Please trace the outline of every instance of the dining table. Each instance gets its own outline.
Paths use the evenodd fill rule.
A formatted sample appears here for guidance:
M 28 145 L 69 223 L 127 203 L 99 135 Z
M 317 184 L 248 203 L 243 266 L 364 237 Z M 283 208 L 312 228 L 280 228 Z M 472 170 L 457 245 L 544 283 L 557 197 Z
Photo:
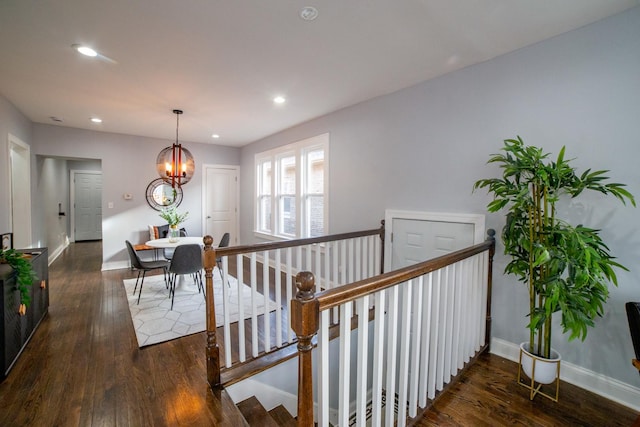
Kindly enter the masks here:
M 145 243 L 148 246 L 160 249 L 168 249 L 173 248 L 174 250 L 177 246 L 187 244 L 199 244 L 204 247 L 203 237 L 199 236 L 182 236 L 177 238 L 177 241 L 173 241 L 169 238 L 162 238 L 150 240 Z

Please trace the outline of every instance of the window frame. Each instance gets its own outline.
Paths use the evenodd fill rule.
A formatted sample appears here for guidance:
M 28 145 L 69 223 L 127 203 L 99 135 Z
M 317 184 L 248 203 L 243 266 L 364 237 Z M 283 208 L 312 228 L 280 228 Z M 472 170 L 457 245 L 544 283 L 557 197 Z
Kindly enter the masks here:
M 310 237 L 311 229 L 311 220 L 309 203 L 310 197 L 322 196 L 323 200 L 323 233 L 327 235 L 329 230 L 328 211 L 329 188 L 328 184 L 329 174 L 329 134 L 325 133 L 266 151 L 255 154 L 254 163 L 254 172 L 256 176 L 254 184 L 254 235 L 262 238 L 276 240 L 287 240 Z M 280 226 L 284 223 L 284 216 L 280 206 L 283 199 L 292 195 L 281 191 L 282 177 L 281 160 L 289 157 L 294 157 L 295 163 L 295 222 L 295 235 L 284 233 Z M 306 169 L 312 166 L 308 159 L 309 154 L 319 150 L 323 152 L 323 180 L 321 193 L 309 191 L 309 178 L 310 172 Z M 270 197 L 270 214 L 269 229 L 261 227 L 263 215 L 263 201 L 265 197 Z M 266 163 L 270 164 L 271 170 L 270 196 L 263 192 L 264 167 Z

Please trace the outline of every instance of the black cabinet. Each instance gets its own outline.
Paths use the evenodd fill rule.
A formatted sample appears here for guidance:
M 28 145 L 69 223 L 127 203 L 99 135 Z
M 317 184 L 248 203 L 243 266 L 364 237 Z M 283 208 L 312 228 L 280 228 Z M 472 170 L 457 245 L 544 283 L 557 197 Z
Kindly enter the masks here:
M 30 288 L 30 295 L 31 299 L 25 315 L 19 315 L 20 295 L 17 289 L 15 273 L 11 267 L 5 264 L 0 264 L 0 285 L 2 289 L 0 296 L 1 319 L 0 326 L 0 339 L 2 349 L 0 355 L 0 381 L 5 378 L 23 349 L 48 311 L 49 301 L 48 256 L 47 248 L 39 248 L 20 250 L 29 255 L 32 266 L 37 275 L 37 279 Z

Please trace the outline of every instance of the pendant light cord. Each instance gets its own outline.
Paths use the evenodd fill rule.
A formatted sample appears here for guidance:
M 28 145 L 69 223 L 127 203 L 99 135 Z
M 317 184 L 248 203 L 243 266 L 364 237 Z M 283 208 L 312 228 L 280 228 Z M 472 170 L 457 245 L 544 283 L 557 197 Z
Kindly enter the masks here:
M 172 111 L 176 114 L 176 145 L 178 145 L 179 139 L 178 140 L 179 130 L 179 119 L 180 115 L 184 112 L 181 110 L 176 110 L 178 109 Z

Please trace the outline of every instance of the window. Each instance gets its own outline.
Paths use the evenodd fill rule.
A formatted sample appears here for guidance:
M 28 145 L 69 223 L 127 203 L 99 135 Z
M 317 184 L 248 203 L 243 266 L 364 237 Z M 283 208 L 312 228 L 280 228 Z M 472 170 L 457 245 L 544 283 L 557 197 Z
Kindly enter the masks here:
M 314 237 L 324 235 L 328 231 L 327 220 L 327 206 L 328 152 L 329 134 L 324 134 L 305 140 L 258 154 L 255 158 L 256 180 L 256 203 L 255 216 L 256 232 L 285 238 Z

